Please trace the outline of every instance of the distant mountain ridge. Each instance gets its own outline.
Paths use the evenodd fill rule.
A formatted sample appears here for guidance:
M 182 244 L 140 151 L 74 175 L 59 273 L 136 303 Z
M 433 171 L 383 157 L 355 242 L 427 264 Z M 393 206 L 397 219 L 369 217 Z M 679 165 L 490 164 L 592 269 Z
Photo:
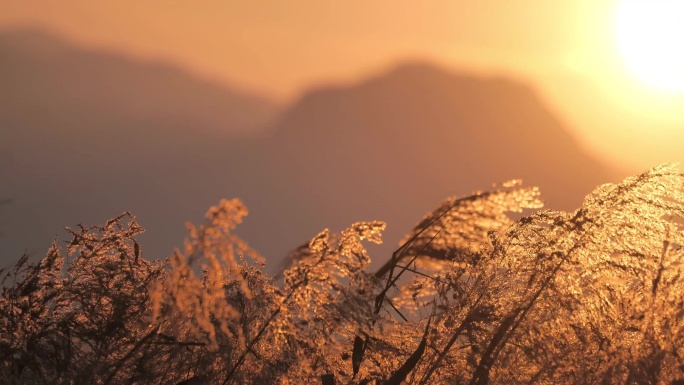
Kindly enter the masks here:
M 149 224 L 159 226 L 159 232 L 146 225 L 149 230 L 142 238 L 160 246 L 147 248 L 154 254 L 171 252 L 171 245 L 182 244 L 183 224 L 186 219 L 201 217 L 204 209 L 225 192 L 217 192 L 201 203 L 188 204 L 186 200 L 201 200 L 192 189 L 203 180 L 200 172 L 225 141 L 245 136 L 262 134 L 259 130 L 276 117 L 282 107 L 265 97 L 246 93 L 203 80 L 169 64 L 136 60 L 115 53 L 78 47 L 58 37 L 37 30 L 0 31 L 0 190 L 0 198 L 11 198 L 11 203 L 0 207 L 0 261 L 16 259 L 25 248 L 35 254 L 42 254 L 55 234 L 63 234 L 63 225 L 97 224 L 128 209 L 141 215 L 141 221 L 176 211 L 178 215 L 167 221 L 161 218 Z
M 65 107 L 72 102 L 78 102 L 89 108 L 105 113 L 168 119 L 186 123 L 192 123 L 214 135 L 227 136 L 250 134 L 268 124 L 280 110 L 279 106 L 267 98 L 217 85 L 206 80 L 193 76 L 169 63 L 134 60 L 111 52 L 76 47 L 54 36 L 34 30 L 21 30 L 0 32 L 2 94 L 9 99 L 4 102 L 19 101 L 37 103 L 53 103 L 46 106 Z
M 456 74 L 427 63 L 407 63 L 351 86 L 314 89 L 283 111 L 260 99 L 241 98 L 239 104 L 218 90 L 222 89 L 203 82 L 193 82 L 179 70 L 154 67 L 111 56 L 114 63 L 133 63 L 141 78 L 117 80 L 118 91 L 97 90 L 99 76 L 112 64 L 98 53 L 95 61 L 88 52 L 73 53 L 66 44 L 60 43 L 68 57 L 81 57 L 62 70 L 67 71 L 92 62 L 88 92 L 63 79 L 83 76 L 85 70 L 60 75 L 60 79 L 50 79 L 51 66 L 25 55 L 15 55 L 15 70 L 23 73 L 8 91 L 0 90 L 0 101 L 24 97 L 26 102 L 12 105 L 9 114 L 0 112 L 0 135 L 13 138 L 9 147 L 0 143 L 0 153 L 12 150 L 9 164 L 0 154 L 0 176 L 6 184 L 13 202 L 0 208 L 0 251 L 5 261 L 15 260 L 17 251 L 32 244 L 37 253 L 64 224 L 101 223 L 126 209 L 134 212 L 148 232 L 140 239 L 148 257 L 163 257 L 182 242 L 184 220 L 198 221 L 206 209 L 223 197 L 240 197 L 248 205 L 251 214 L 238 230 L 254 248 L 266 254 L 272 267 L 289 251 L 328 226 L 335 231 L 361 220 L 387 220 L 386 246 L 378 250 L 386 253 L 427 212 L 448 196 L 484 189 L 494 183 L 522 177 L 528 185 L 539 185 L 552 208 L 572 209 L 598 184 L 618 179 L 615 173 L 583 151 L 565 128 L 528 87 L 512 80 Z M 151 82 L 172 95 L 169 84 L 186 84 L 176 96 L 198 95 L 185 111 L 166 101 L 141 107 L 128 107 L 129 88 Z M 252 129 L 235 129 L 234 135 L 216 135 L 217 127 L 239 127 L 243 121 L 257 122 Z M 245 100 L 253 101 L 249 118 L 234 118 L 220 111 L 240 111 Z M 0 37 L 0 55 L 15 51 L 7 49 L 6 37 Z M 21 134 L 30 131 L 47 137 L 41 142 Z M 82 94 L 95 98 L 105 94 L 104 101 L 83 100 Z M 0 81 L 7 82 L 7 71 L 0 67 Z M 55 111 L 41 111 L 40 106 L 54 106 Z
M 292 180 L 303 203 L 298 207 L 299 215 L 310 219 L 306 232 L 302 226 L 298 238 L 305 239 L 324 227 L 340 230 L 354 221 L 378 219 L 388 221 L 386 239 L 392 246 L 427 212 L 448 196 L 466 194 L 513 178 L 522 178 L 527 185 L 538 185 L 551 208 L 572 209 L 580 205 L 583 197 L 599 184 L 616 180 L 616 173 L 583 151 L 568 131 L 538 99 L 533 90 L 518 82 L 503 78 L 483 78 L 453 73 L 427 63 L 405 63 L 380 75 L 348 87 L 330 87 L 312 91 L 284 113 L 272 129 L 274 135 L 262 141 L 265 155 L 282 169 L 281 179 Z M 274 223 L 274 218 L 263 217 L 259 209 L 252 219 L 255 226 Z M 288 224 L 279 227 L 298 229 L 292 221 L 285 220 Z M 293 211 L 282 214 L 282 218 L 293 218 Z

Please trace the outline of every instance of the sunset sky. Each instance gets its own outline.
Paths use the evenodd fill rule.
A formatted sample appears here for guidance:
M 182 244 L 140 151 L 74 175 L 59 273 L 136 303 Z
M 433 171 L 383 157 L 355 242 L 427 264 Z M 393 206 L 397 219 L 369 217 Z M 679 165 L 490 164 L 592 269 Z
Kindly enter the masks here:
M 381 0 L 368 1 L 274 0 L 251 1 L 209 0 L 196 1 L 178 0 L 144 2 L 129 0 L 103 1 L 77 0 L 48 1 L 28 0 L 0 0 L 0 29 L 39 27 L 66 37 L 82 45 L 118 51 L 139 58 L 172 62 L 200 76 L 268 95 L 283 102 L 291 101 L 311 87 L 321 84 L 351 82 L 374 74 L 401 60 L 416 59 L 431 61 L 454 69 L 483 74 L 501 74 L 530 81 L 548 101 L 551 108 L 576 131 L 588 148 L 618 163 L 643 168 L 658 162 L 684 160 L 677 145 L 684 137 L 684 91 L 664 91 L 635 76 L 620 55 L 616 33 L 616 15 L 620 0 L 526 1 L 490 0 L 435 0 L 428 2 Z M 604 103 L 599 105 L 581 95 L 586 94 Z M 637 143 L 643 146 L 637 152 L 629 149 Z M 647 30 L 655 25 L 646 23 L 642 27 Z M 677 46 L 677 40 L 665 44 Z

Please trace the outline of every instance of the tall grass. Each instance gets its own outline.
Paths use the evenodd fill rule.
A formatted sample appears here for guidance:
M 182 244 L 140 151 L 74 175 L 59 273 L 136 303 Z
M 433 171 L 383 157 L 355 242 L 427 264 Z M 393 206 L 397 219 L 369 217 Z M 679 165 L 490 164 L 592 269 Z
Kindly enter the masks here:
M 165 261 L 145 261 L 135 237 L 143 231 L 128 212 L 100 226 L 75 228 L 65 250 L 55 244 L 40 262 L 31 263 L 23 256 L 13 269 L 3 271 L 0 304 L 0 382 L 8 384 L 158 384 L 207 383 L 215 384 L 320 383 L 321 377 L 345 384 L 629 383 L 634 384 L 672 383 L 684 377 L 684 322 L 683 257 L 684 180 L 675 167 L 666 164 L 617 184 L 599 186 L 574 213 L 541 209 L 540 192 L 514 181 L 489 191 L 448 199 L 421 220 L 379 270 L 370 272 L 370 257 L 363 242 L 381 243 L 383 222 L 359 222 L 336 235 L 324 230 L 293 255 L 293 264 L 283 272 L 283 284 L 264 272 L 264 260 L 232 232 L 248 212 L 239 200 L 224 200 L 207 212 L 205 224 L 190 227 L 184 248 Z

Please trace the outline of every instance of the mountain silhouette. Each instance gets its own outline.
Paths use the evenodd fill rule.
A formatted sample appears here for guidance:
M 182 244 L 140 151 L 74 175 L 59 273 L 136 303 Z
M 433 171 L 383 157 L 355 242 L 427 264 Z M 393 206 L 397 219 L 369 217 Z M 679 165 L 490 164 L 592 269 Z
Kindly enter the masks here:
M 271 131 L 275 133 L 258 145 L 274 167 L 281 170 L 278 177 L 288 189 L 284 199 L 272 205 L 282 211 L 279 220 L 269 211 L 252 205 L 253 217 L 246 230 L 256 233 L 260 225 L 262 234 L 287 230 L 296 238 L 307 239 L 325 226 L 339 231 L 355 221 L 380 219 L 388 223 L 385 239 L 391 248 L 426 213 L 448 196 L 464 194 L 515 178 L 522 178 L 527 185 L 540 187 L 548 207 L 571 210 L 579 206 L 584 196 L 600 184 L 616 180 L 617 173 L 583 151 L 564 125 L 546 108 L 532 89 L 518 82 L 502 78 L 484 78 L 452 73 L 430 64 L 414 62 L 401 65 L 385 73 L 349 87 L 328 87 L 312 91 L 284 113 Z M 267 244 L 268 239 L 255 238 L 255 245 Z
M 193 76 L 169 64 L 136 60 L 115 53 L 82 48 L 47 33 L 33 30 L 0 31 L 0 199 L 10 199 L 10 203 L 0 206 L 0 265 L 18 258 L 24 250 L 41 256 L 55 235 L 63 236 L 64 225 L 97 224 L 126 210 L 139 214 L 148 231 L 142 238 L 154 254 L 169 253 L 173 244 L 182 244 L 185 219 L 199 219 L 206 209 L 227 191 L 208 192 L 212 187 L 204 187 L 205 168 L 222 166 L 211 154 L 221 152 L 221 142 L 259 133 L 277 114 L 281 107 L 264 97 L 217 85 Z
M 0 81 L 12 86 L 0 88 L 0 134 L 0 173 L 4 186 L 0 196 L 12 201 L 0 207 L 0 250 L 5 264 L 12 262 L 25 247 L 39 255 L 64 225 L 101 223 L 127 209 L 134 213 L 147 231 L 140 239 L 148 258 L 162 258 L 182 242 L 185 220 L 199 221 L 208 207 L 224 197 L 239 197 L 246 202 L 251 214 L 237 232 L 264 254 L 272 267 L 291 249 L 303 243 L 327 226 L 336 232 L 357 221 L 382 219 L 388 223 L 384 246 L 373 250 L 386 255 L 422 216 L 448 196 L 464 194 L 515 178 L 540 187 L 550 207 L 572 210 L 598 184 L 616 180 L 616 173 L 583 151 L 563 124 L 555 118 L 531 88 L 515 80 L 456 74 L 427 63 L 407 63 L 353 85 L 323 87 L 310 91 L 282 112 L 263 98 L 241 94 L 192 77 L 168 65 L 139 62 L 109 53 L 88 51 L 33 32 L 0 36 Z

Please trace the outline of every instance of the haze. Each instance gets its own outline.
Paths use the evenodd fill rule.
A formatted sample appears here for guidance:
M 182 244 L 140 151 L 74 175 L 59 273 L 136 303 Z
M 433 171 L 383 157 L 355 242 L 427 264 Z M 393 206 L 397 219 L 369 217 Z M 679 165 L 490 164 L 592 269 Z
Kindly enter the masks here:
M 620 59 L 613 31 L 617 0 L 554 2 L 539 0 L 434 1 L 422 4 L 391 1 L 154 1 L 51 1 L 0 0 L 0 174 L 8 182 L 0 192 L 3 213 L 0 240 L 5 255 L 15 255 L 26 248 L 38 253 L 65 224 L 99 223 L 128 209 L 134 212 L 148 230 L 143 237 L 154 256 L 162 256 L 182 241 L 184 220 L 196 219 L 221 197 L 241 197 L 253 213 L 244 228 L 247 240 L 266 255 L 281 255 L 325 227 L 343 228 L 355 220 L 389 220 L 388 240 L 391 246 L 425 213 L 450 194 L 462 194 L 519 176 L 547 191 L 552 206 L 573 209 L 592 188 L 661 163 L 683 161 L 680 148 L 684 138 L 684 95 L 660 91 L 640 82 Z M 421 182 L 405 186 L 407 171 Z M 369 157 L 345 161 L 352 154 L 365 154 Z
M 59 33 L 87 46 L 112 49 L 141 58 L 169 61 L 210 79 L 264 93 L 286 103 L 314 84 L 353 81 L 406 58 L 419 58 L 479 73 L 511 74 L 533 81 L 553 106 L 572 126 L 591 150 L 614 162 L 640 169 L 658 162 L 678 160 L 678 148 L 671 143 L 681 142 L 684 117 L 684 97 L 663 94 L 639 83 L 619 60 L 612 30 L 616 0 L 585 0 L 566 2 L 535 0 L 512 2 L 502 0 L 464 1 L 437 0 L 419 4 L 407 1 L 330 1 L 300 0 L 284 2 L 275 0 L 253 2 L 208 0 L 197 3 L 186 1 L 140 2 L 131 0 L 96 2 L 82 0 L 46 1 L 1 0 L 0 26 L 4 29 L 30 25 Z

